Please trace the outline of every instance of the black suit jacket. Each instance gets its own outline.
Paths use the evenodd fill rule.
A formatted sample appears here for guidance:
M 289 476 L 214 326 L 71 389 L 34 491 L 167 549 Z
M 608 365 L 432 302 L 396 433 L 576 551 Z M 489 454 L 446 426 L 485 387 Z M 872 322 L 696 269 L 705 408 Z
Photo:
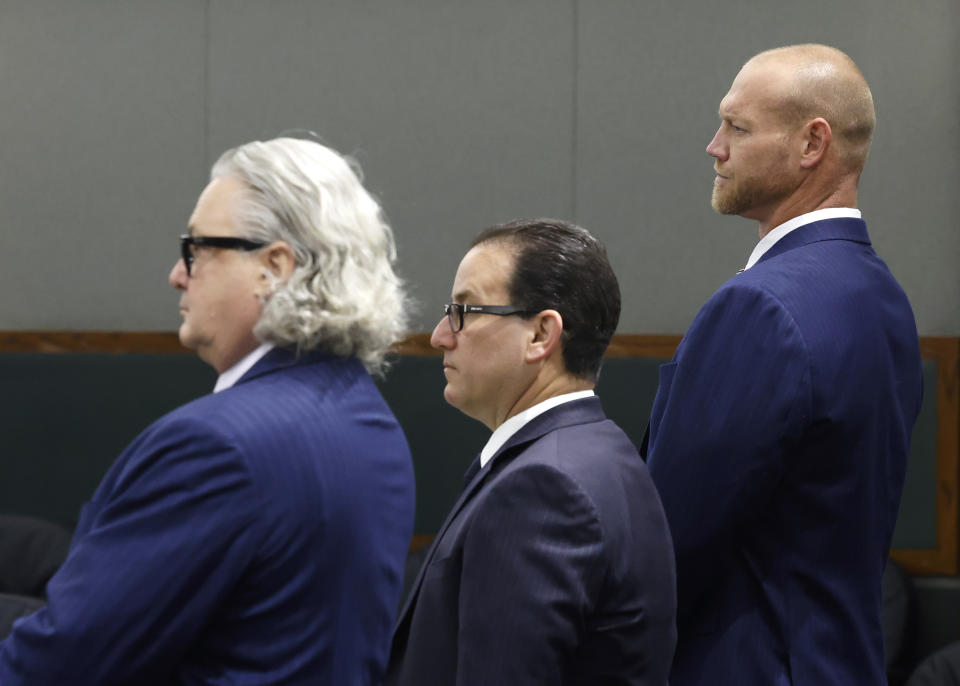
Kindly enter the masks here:
M 625 434 L 604 415 L 597 397 L 565 403 L 533 419 L 505 443 L 489 465 L 472 479 L 439 532 L 400 615 L 393 642 L 386 683 L 399 686 L 446 685 L 602 684 L 665 685 L 675 643 L 675 584 L 672 549 L 663 509 L 643 461 Z

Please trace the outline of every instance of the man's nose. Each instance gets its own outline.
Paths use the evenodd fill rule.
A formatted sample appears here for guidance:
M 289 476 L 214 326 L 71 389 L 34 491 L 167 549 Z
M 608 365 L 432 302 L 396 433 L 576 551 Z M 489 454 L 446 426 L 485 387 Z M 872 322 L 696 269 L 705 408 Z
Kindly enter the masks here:
M 456 344 L 456 336 L 451 330 L 446 316 L 443 316 L 438 322 L 434 328 L 430 338 L 430 343 L 433 348 L 440 349 L 452 349 Z
M 706 152 L 711 156 L 721 161 L 725 160 L 727 154 L 726 149 L 721 140 L 721 129 L 718 129 L 714 136 L 706 148 Z
M 188 277 L 183 259 L 178 259 L 169 273 L 168 280 L 171 286 L 178 290 L 185 290 L 187 285 Z

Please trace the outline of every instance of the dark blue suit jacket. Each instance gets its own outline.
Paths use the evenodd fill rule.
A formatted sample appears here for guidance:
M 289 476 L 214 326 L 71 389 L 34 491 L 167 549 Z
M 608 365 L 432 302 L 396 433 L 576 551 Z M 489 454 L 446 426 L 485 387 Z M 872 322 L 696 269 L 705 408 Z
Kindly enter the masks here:
M 921 363 L 914 317 L 903 291 L 871 247 L 864 222 L 858 219 L 835 219 L 811 223 L 783 237 L 752 268 L 730 279 L 701 309 L 670 364 L 663 365 L 649 432 L 649 467 L 665 506 L 674 539 L 678 565 L 679 639 L 671 681 L 674 686 L 769 686 L 874 686 L 885 683 L 881 628 L 881 578 L 898 510 L 912 428 L 920 407 L 922 391 Z
M 136 438 L 110 469 L 81 517 L 67 561 L 48 585 L 49 606 L 16 624 L 13 634 L 0 644 L 0 684 L 34 686 L 178 683 L 187 684 L 329 684 L 333 686 L 377 683 L 382 676 L 412 527 L 414 500 L 412 465 L 404 435 L 363 367 L 355 360 L 308 354 L 298 359 L 277 348 L 266 355 L 231 389 L 198 399 L 161 418 Z
M 604 415 L 598 398 L 589 398 L 565 403 L 533 419 L 505 443 L 492 462 L 472 479 L 440 530 L 401 613 L 394 639 L 386 683 L 403 686 L 534 685 L 665 685 L 675 641 L 675 584 L 672 552 L 666 520 L 646 467 L 626 435 Z

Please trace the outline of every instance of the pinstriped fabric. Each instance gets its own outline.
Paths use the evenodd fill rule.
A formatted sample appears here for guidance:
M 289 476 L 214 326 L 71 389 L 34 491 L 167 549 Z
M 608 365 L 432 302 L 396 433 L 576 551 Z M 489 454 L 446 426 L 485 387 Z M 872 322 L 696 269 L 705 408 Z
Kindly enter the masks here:
M 359 362 L 314 354 L 298 359 L 283 350 L 273 350 L 229 390 L 201 398 L 165 416 L 143 432 L 116 461 L 82 514 L 69 557 L 49 586 L 50 607 L 19 624 L 10 639 L 0 644 L 0 684 L 145 684 L 171 681 L 190 684 L 375 684 L 382 673 L 413 516 L 413 474 L 404 435 Z
M 648 462 L 670 520 L 678 562 L 679 640 L 671 681 L 674 686 L 764 684 L 803 686 L 872 686 L 885 681 L 880 618 L 880 581 L 898 509 L 910 439 L 922 396 L 921 361 L 913 315 L 904 293 L 870 245 L 865 225 L 860 219 L 830 219 L 799 227 L 776 243 L 751 269 L 730 279 L 700 311 L 670 364 L 663 366 L 649 427 Z
M 675 642 L 675 579 L 667 523 L 646 467 L 625 434 L 604 416 L 598 397 L 567 402 L 533 419 L 507 441 L 487 467 L 471 479 L 442 526 L 425 559 L 398 621 L 385 683 L 389 686 L 533 684 L 664 686 Z

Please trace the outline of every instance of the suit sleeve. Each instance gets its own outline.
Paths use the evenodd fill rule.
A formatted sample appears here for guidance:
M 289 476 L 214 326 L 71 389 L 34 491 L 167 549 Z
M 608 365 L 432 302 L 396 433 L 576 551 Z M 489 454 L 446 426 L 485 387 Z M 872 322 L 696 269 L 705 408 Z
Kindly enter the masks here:
M 662 366 L 660 384 L 651 415 L 648 465 L 668 517 L 677 557 L 680 615 L 716 577 L 717 555 L 728 546 L 740 523 L 762 516 L 785 472 L 785 457 L 791 443 L 801 437 L 811 413 L 811 385 L 809 355 L 794 320 L 778 300 L 758 288 L 727 286 L 704 305 L 683 341 L 672 364 Z
M 242 457 L 209 426 L 190 420 L 155 425 L 136 440 L 121 459 L 123 467 L 109 488 L 86 506 L 77 535 L 66 561 L 48 585 L 48 606 L 18 623 L 10 637 L 0 644 L 0 681 L 4 686 L 69 684 L 73 686 L 163 682 L 174 672 L 189 644 L 197 639 L 216 607 L 248 565 L 256 545 L 253 526 L 257 504 Z
M 602 534 L 593 505 L 580 489 L 566 476 L 551 467 L 532 465 L 504 476 L 476 514 L 464 545 L 459 603 L 460 619 L 458 643 L 457 686 L 504 684 L 516 686 L 562 683 L 564 679 L 564 659 L 576 646 L 590 598 L 594 597 L 604 569 L 601 560 Z

